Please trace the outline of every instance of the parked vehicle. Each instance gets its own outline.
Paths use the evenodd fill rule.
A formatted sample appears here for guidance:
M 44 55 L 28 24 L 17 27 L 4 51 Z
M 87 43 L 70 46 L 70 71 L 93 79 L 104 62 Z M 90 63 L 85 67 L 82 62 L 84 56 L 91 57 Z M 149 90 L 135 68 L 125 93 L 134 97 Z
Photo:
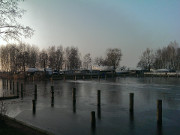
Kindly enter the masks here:
M 26 73 L 32 75 L 39 71 L 37 68 L 28 68 L 26 72 L 28 72 Z
M 45 72 L 47 76 L 48 74 L 50 77 L 53 73 L 52 69 L 50 68 L 45 68 Z
M 54 70 L 53 73 L 53 75 L 59 75 L 59 71 L 58 70 Z

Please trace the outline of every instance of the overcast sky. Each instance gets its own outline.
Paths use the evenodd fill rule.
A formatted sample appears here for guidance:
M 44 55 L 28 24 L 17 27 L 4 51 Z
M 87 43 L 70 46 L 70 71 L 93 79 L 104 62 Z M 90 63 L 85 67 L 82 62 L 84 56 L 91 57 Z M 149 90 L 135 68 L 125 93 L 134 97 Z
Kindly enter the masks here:
M 31 44 L 35 44 L 41 48 L 46 48 L 51 45 L 76 46 L 80 49 L 82 55 L 86 53 L 90 53 L 94 56 L 104 55 L 107 48 L 119 48 L 122 50 L 123 58 L 122 56 L 121 66 L 136 67 L 139 58 L 143 51 L 148 47 L 155 49 L 168 45 L 170 41 L 176 40 L 180 44 L 180 0 L 25 0 L 20 6 L 27 11 L 21 21 L 25 25 L 29 25 L 36 31 L 32 38 L 25 41 Z

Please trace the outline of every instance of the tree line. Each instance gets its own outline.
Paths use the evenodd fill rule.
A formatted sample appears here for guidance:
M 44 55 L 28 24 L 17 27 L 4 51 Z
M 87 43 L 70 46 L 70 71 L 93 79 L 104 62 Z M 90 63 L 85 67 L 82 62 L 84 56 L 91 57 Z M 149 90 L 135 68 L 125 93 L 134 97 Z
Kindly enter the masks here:
M 168 46 L 166 47 L 160 48 L 156 50 L 155 50 L 148 48 L 143 52 L 141 56 L 137 66 L 143 69 L 149 70 L 149 72 L 151 68 L 158 69 L 167 69 L 176 70 L 180 70 L 180 48 L 177 42 L 175 40 L 174 42 L 170 42 Z
M 13 72 L 24 71 L 25 73 L 26 68 L 30 67 L 47 68 L 47 67 L 58 70 L 65 69 L 71 70 L 83 68 L 86 69 L 90 69 L 92 66 L 92 58 L 90 53 L 86 54 L 82 59 L 79 50 L 77 47 L 68 47 L 64 48 L 61 46 L 52 46 L 47 49 L 40 50 L 38 47 L 22 43 L 17 44 L 11 44 L 4 46 L 0 46 L 0 62 L 2 71 Z M 31 27 L 23 25 L 16 20 L 23 18 L 22 17 L 26 10 L 19 8 L 19 3 L 24 0 L 1 0 L 0 3 L 0 38 L 7 41 L 11 39 L 17 41 L 22 37 L 31 37 L 35 31 Z M 107 49 L 105 58 L 100 57 L 95 60 L 98 65 L 109 66 L 113 67 L 114 72 L 115 71 L 121 59 L 122 54 L 120 49 L 115 48 L 113 49 Z
M 63 46 L 51 46 L 46 49 L 44 49 L 40 50 L 37 46 L 33 46 L 28 44 L 22 43 L 18 43 L 20 44 L 11 44 L 5 45 L 0 47 L 0 58 L 1 70 L 6 72 L 10 72 L 14 73 L 22 71 L 25 72 L 27 68 L 50 68 L 53 70 L 67 70 L 88 69 L 92 69 L 92 65 L 97 63 L 98 58 L 94 58 L 96 59 L 94 61 L 90 53 L 85 54 L 82 58 L 80 51 L 77 47 L 68 47 L 64 48 Z M 117 48 L 113 48 L 115 49 L 107 49 L 106 56 L 104 59 L 101 56 L 101 63 L 98 63 L 98 65 L 103 65 L 112 66 L 114 70 L 117 68 L 121 59 L 122 53 L 121 55 L 121 50 Z M 95 61 L 94 63 L 92 62 Z
M 9 72 L 25 71 L 27 67 L 33 67 L 44 68 L 49 67 L 56 70 L 65 69 L 80 69 L 78 68 L 90 69 L 93 64 L 112 67 L 114 71 L 116 70 L 119 65 L 122 56 L 121 49 L 117 48 L 111 48 L 106 51 L 105 57 L 99 57 L 95 58 L 94 63 L 92 63 L 92 58 L 90 53 L 86 54 L 82 59 L 79 50 L 77 47 L 68 47 L 64 48 L 61 46 L 52 46 L 47 49 L 40 50 L 38 47 L 22 43 L 17 44 L 10 44 L 6 46 L 0 46 L 0 58 L 1 70 Z M 35 31 L 31 27 L 25 26 L 17 21 L 17 20 L 21 19 L 26 10 L 19 8 L 19 3 L 24 0 L 0 0 L 0 38 L 7 41 L 11 39 L 17 41 L 22 37 L 31 37 Z M 137 65 L 143 69 L 150 70 L 151 68 L 158 69 L 165 68 L 169 69 L 180 70 L 180 47 L 179 49 L 178 44 L 175 40 L 174 42 L 170 42 L 170 44 L 166 47 L 155 50 L 148 48 L 144 51 Z M 126 67 L 121 68 L 125 69 Z

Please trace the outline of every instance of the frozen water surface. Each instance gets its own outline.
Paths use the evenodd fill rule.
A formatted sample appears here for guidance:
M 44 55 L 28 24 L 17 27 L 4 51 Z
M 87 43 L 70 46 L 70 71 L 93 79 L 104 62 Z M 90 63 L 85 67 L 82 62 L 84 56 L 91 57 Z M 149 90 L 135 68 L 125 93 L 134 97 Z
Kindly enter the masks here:
M 71 81 L 69 80 L 65 81 L 59 80 L 51 82 L 50 81 L 30 82 L 24 82 L 24 87 L 25 87 L 23 100 L 22 98 L 5 101 L 8 109 L 7 115 L 31 125 L 38 127 L 51 132 L 57 135 L 133 135 L 172 135 L 176 135 L 180 134 L 180 78 L 130 78 L 121 78 L 102 80 L 84 80 Z M 162 99 L 163 103 L 163 123 L 162 128 L 158 128 L 156 118 L 156 108 L 158 99 Z M 34 84 L 37 84 L 38 93 L 35 114 L 33 114 L 32 107 L 32 100 L 34 97 Z M 130 115 L 129 110 L 129 93 L 134 93 L 134 113 Z M 91 111 L 96 111 L 96 129 L 91 129 Z M 101 90 L 101 107 L 97 108 L 97 90 Z M 73 106 L 72 97 L 72 88 L 76 87 L 76 104 Z M 54 106 L 51 106 L 51 95 L 50 91 L 52 84 L 54 87 Z M 6 90 L 1 88 L 0 92 L 2 96 L 4 92 L 12 94 L 12 90 Z M 1 81 L 0 85 L 2 85 Z

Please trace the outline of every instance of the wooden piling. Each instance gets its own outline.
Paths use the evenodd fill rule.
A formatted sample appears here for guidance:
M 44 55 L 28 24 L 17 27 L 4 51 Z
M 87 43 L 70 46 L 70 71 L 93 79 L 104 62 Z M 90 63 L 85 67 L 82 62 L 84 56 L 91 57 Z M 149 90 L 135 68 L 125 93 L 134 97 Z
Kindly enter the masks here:
M 130 112 L 129 115 L 130 121 L 133 122 L 134 120 L 134 112 Z
M 10 90 L 12 90 L 12 81 L 10 79 Z
M 101 119 L 101 106 L 98 106 L 97 109 L 97 113 L 98 119 Z
M 37 85 L 35 83 L 35 86 L 34 89 L 35 87 L 34 92 L 34 99 L 37 100 Z
M 76 88 L 73 88 L 72 92 L 73 102 L 73 112 L 76 113 Z
M 73 103 L 73 112 L 76 113 L 76 103 Z
M 96 126 L 96 120 L 95 115 L 95 111 L 92 111 L 91 114 L 91 124 L 92 128 L 95 128 Z
M 97 105 L 100 106 L 101 104 L 101 90 L 98 90 L 97 93 Z
M 14 93 L 14 80 L 13 82 L 13 86 L 12 84 L 13 90 L 13 95 Z
M 19 97 L 19 82 L 17 82 L 17 97 Z
M 8 79 L 7 81 L 7 91 L 8 89 Z
M 51 97 L 51 107 L 54 107 L 54 97 Z
M 33 108 L 33 114 L 35 114 L 36 110 L 36 100 L 32 100 Z
M 52 94 L 51 98 L 54 98 L 54 86 L 51 86 L 51 94 Z
M 76 103 L 76 88 L 73 88 L 72 92 L 73 102 L 74 103 Z
M 129 106 L 129 111 L 132 112 L 134 111 L 134 93 L 130 93 L 129 95 L 130 99 Z
M 21 82 L 21 98 L 23 98 L 23 84 Z
M 2 78 L 2 87 L 4 87 L 4 82 Z
M 162 125 L 162 100 L 157 100 L 157 121 L 158 125 Z
M 3 89 L 5 89 L 5 83 L 4 78 L 2 81 L 3 85 Z

